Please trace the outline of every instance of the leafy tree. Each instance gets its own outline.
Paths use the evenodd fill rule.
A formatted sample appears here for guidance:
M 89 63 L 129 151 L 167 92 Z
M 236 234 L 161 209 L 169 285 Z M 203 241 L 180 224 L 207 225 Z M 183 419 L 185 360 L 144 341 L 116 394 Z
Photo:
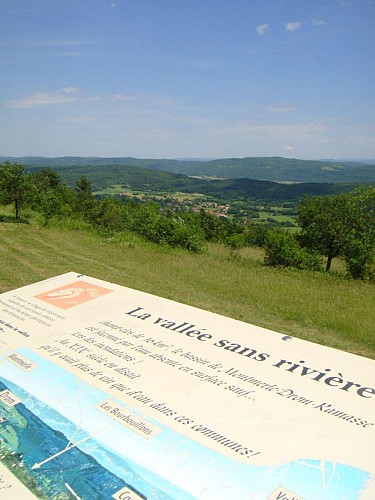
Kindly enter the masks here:
M 222 241 L 225 229 L 224 228 L 224 223 L 219 218 L 214 215 L 203 209 L 200 209 L 198 216 L 199 224 L 204 232 L 205 238 L 208 241 Z
M 14 204 L 16 221 L 20 221 L 20 210 L 22 206 L 27 204 L 30 199 L 33 190 L 33 186 L 30 178 L 30 174 L 26 174 L 24 165 L 16 163 L 11 164 L 11 163 L 7 161 L 2 165 L 0 165 L 0 203 L 4 205 Z
M 59 174 L 54 170 L 50 168 L 45 168 L 32 174 L 33 182 L 41 189 L 51 189 L 55 190 L 56 189 L 63 184 L 63 182 Z
M 332 258 L 341 256 L 345 258 L 349 274 L 354 278 L 365 278 L 374 260 L 375 248 L 375 187 L 357 189 L 354 193 L 333 196 L 305 198 L 298 208 L 298 222 L 302 230 L 300 240 L 303 245 L 311 249 L 318 251 L 327 257 L 326 271 L 330 270 Z
M 245 236 L 246 245 L 251 246 L 256 246 L 263 247 L 267 238 L 268 233 L 271 229 L 267 225 L 258 223 L 259 224 L 250 222 L 245 227 L 244 238 Z
M 94 226 L 102 231 L 109 233 L 125 231 L 129 227 L 128 220 L 128 208 L 120 201 L 113 198 L 105 198 L 94 206 L 90 213 L 89 220 Z
M 345 246 L 347 241 L 348 229 L 345 223 L 345 216 L 347 208 L 347 197 L 343 195 L 318 197 L 305 198 L 298 207 L 298 216 L 297 221 L 302 230 L 300 237 L 302 245 L 319 252 L 327 257 L 326 271 L 330 271 L 332 259 L 343 254 Z
M 82 176 L 77 180 L 75 189 L 76 195 L 76 209 L 77 213 L 85 217 L 88 217 L 90 212 L 95 204 L 95 199 L 92 193 L 92 188 L 90 180 L 86 176 Z
M 348 196 L 348 202 L 345 221 L 348 228 L 348 235 L 344 251 L 348 272 L 354 278 L 364 279 L 371 274 L 371 270 L 375 260 L 375 187 L 359 188 L 352 196 Z
M 34 189 L 31 205 L 32 208 L 42 214 L 44 218 L 44 223 L 46 226 L 51 218 L 57 216 L 63 217 L 71 215 L 75 207 L 75 202 L 74 191 L 64 183 L 58 173 L 50 168 L 46 168 L 31 174 L 31 179 Z

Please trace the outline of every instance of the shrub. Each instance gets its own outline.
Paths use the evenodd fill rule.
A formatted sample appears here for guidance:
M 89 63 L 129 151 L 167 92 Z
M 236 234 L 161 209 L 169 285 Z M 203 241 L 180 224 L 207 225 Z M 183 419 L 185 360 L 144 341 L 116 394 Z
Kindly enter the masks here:
M 318 254 L 309 252 L 305 249 L 301 248 L 296 239 L 292 234 L 286 232 L 270 231 L 267 236 L 264 247 L 265 247 L 265 265 L 272 266 L 290 267 L 298 269 L 313 270 L 322 270 L 322 258 Z
M 270 228 L 263 224 L 249 224 L 245 230 L 245 239 L 246 245 L 251 246 L 256 246 L 263 247 L 267 238 Z
M 346 265 L 348 273 L 352 278 L 357 279 L 368 279 L 372 280 L 373 275 L 374 271 L 375 261 L 375 252 L 371 249 L 367 248 L 363 241 L 354 240 L 351 245 L 346 251 L 345 255 Z
M 97 228 L 104 228 L 110 232 L 116 232 L 124 230 L 127 228 L 126 223 L 126 214 L 124 206 L 119 202 L 113 199 L 103 199 L 92 207 L 89 217 L 90 222 Z

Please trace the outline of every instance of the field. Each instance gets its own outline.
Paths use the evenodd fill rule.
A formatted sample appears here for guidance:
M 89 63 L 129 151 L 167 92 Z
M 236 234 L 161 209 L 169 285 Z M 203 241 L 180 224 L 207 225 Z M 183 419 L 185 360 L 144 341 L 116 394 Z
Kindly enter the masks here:
M 93 192 L 94 195 L 105 195 L 110 196 L 121 195 L 131 197 L 129 198 L 136 197 L 143 199 L 145 196 L 145 192 L 140 190 L 136 191 L 129 186 L 125 187 L 119 184 L 115 184 L 104 189 Z M 187 200 L 191 201 L 198 200 L 204 197 L 205 195 L 201 193 L 197 193 L 169 192 L 160 193 L 152 191 L 154 192 L 148 194 L 149 197 L 151 195 L 155 198 L 164 199 L 168 197 L 176 199 L 178 201 L 183 201 Z
M 197 255 L 144 242 L 133 235 L 122 235 L 117 238 L 105 239 L 82 227 L 64 227 L 44 228 L 33 219 L 30 224 L 19 224 L 0 222 L 0 293 L 70 271 L 98 278 L 167 298 L 307 340 L 375 359 L 374 329 L 375 294 L 373 285 L 345 279 L 339 275 L 268 268 L 264 266 L 262 249 L 246 248 L 230 257 L 230 251 L 221 245 L 209 245 L 206 253 Z

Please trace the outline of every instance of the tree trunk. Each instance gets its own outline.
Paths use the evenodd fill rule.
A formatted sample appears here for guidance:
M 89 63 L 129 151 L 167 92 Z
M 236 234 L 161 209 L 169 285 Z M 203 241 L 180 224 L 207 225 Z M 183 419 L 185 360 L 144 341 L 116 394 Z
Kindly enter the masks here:
M 333 257 L 330 255 L 328 255 L 327 260 L 326 267 L 326 271 L 329 271 L 331 267 L 332 259 Z
M 15 201 L 15 220 L 18 221 L 19 221 L 19 203 L 17 199 Z

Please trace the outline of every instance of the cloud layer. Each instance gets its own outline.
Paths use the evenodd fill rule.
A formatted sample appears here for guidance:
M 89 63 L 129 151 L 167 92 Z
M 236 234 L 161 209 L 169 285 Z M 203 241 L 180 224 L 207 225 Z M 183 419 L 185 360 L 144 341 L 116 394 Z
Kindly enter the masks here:
M 286 28 L 287 31 L 294 32 L 302 27 L 303 22 L 289 22 L 285 24 Z
M 259 25 L 261 26 L 256 27 L 256 31 L 257 31 L 259 35 L 262 35 L 266 33 L 270 28 L 270 24 L 264 23 L 266 24 Z
M 288 32 L 294 32 L 301 28 L 303 28 L 302 27 L 304 23 L 300 21 L 291 21 L 284 23 L 284 25 L 283 25 Z M 264 23 L 256 27 L 256 29 L 257 33 L 261 36 L 268 32 L 272 26 L 268 23 Z M 311 20 L 311 24 L 315 26 L 323 26 L 327 24 L 325 20 L 323 19 L 314 18 Z
M 134 97 L 126 94 L 102 95 L 90 97 L 81 97 L 79 94 L 80 90 L 75 87 L 64 87 L 64 88 L 48 92 L 35 92 L 23 98 L 10 100 L 6 105 L 7 108 L 34 108 L 43 106 L 60 105 L 78 101 L 86 103 L 106 100 L 107 101 L 129 101 L 134 100 Z
M 77 95 L 78 89 L 74 87 L 67 87 L 60 90 L 51 92 L 36 92 L 29 95 L 21 99 L 15 99 L 8 102 L 7 105 L 8 108 L 30 108 L 49 105 L 65 104 L 74 101 L 78 99 Z

